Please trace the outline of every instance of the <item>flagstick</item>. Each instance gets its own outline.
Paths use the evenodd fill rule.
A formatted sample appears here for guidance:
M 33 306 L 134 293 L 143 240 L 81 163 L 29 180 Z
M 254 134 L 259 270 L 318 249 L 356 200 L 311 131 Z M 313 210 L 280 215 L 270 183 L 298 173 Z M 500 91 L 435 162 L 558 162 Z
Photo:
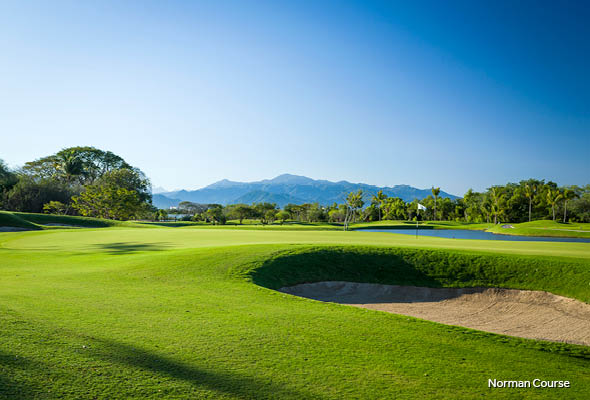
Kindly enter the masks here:
M 419 207 L 417 211 L 417 215 L 416 219 L 417 217 L 416 233 L 416 240 L 418 236 L 417 230 L 418 232 L 418 224 L 419 220 L 418 215 L 419 217 Z

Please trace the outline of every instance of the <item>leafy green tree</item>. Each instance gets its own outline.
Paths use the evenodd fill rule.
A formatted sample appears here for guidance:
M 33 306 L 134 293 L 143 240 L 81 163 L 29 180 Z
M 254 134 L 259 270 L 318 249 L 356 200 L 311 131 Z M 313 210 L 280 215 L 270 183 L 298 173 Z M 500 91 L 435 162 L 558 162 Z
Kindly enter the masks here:
M 268 209 L 265 214 L 265 218 L 267 223 L 271 224 L 275 221 L 277 216 L 278 210 L 274 209 Z
M 240 224 L 242 224 L 244 219 L 252 217 L 254 213 L 252 207 L 246 204 L 233 204 L 235 205 L 230 205 L 226 207 L 226 213 L 230 219 L 238 219 Z
M 580 189 L 580 193 L 579 197 L 572 200 L 570 200 L 571 206 L 570 208 L 571 212 L 571 219 L 574 219 L 579 222 L 590 222 L 590 185 L 586 185 L 585 189 Z
M 44 203 L 43 209 L 44 213 L 50 214 L 61 215 L 67 215 L 69 210 L 69 206 L 61 202 L 57 201 L 51 201 L 45 204 Z
M 332 208 L 329 212 L 328 210 L 329 221 L 334 222 L 343 222 L 345 218 L 345 211 L 342 210 L 338 208 Z
M 384 202 L 383 209 L 383 213 L 384 219 L 389 220 L 402 220 L 407 218 L 407 207 L 405 202 L 401 198 L 395 197 L 388 197 Z
M 438 217 L 442 220 L 453 220 L 452 216 L 454 212 L 455 204 L 450 198 L 440 198 L 442 199 L 438 201 Z
M 290 218 L 290 214 L 286 211 L 282 210 L 276 214 L 276 218 L 281 221 L 281 225 L 285 223 L 285 221 L 289 219 Z
M 85 185 L 84 189 L 80 195 L 72 197 L 73 206 L 81 215 L 111 219 L 126 220 L 139 217 L 143 213 L 147 213 L 151 208 L 151 194 L 149 181 L 137 169 L 123 168 L 106 172 L 92 184 Z
M 274 203 L 262 202 L 263 203 L 258 203 L 254 204 L 252 208 L 253 208 L 255 216 L 259 219 L 262 224 L 264 224 L 268 223 L 267 216 L 270 215 L 269 211 L 274 211 L 276 216 L 276 204 Z
M 405 210 L 405 216 L 406 214 L 408 220 L 412 220 L 415 218 L 415 214 L 417 214 L 417 206 L 419 202 L 419 199 L 415 199 L 410 202 L 406 203 Z
M 163 209 L 159 209 L 154 213 L 154 217 L 156 221 L 164 221 L 168 219 L 168 214 L 167 210 Z
M 22 167 L 23 172 L 35 179 L 52 179 L 68 183 L 72 183 L 76 180 L 79 185 L 91 184 L 108 172 L 120 169 L 134 169 L 128 164 L 121 157 L 111 152 L 98 149 L 91 147 L 72 147 L 64 149 L 53 155 L 41 158 L 34 161 L 28 162 Z
M 124 188 L 130 191 L 135 191 L 140 201 L 150 203 L 152 199 L 150 182 L 140 170 L 133 168 L 121 168 L 110 171 L 104 173 L 101 177 L 97 179 L 96 184 L 122 188 Z
M 567 221 L 567 209 L 568 201 L 573 200 L 579 197 L 579 195 L 577 192 L 577 187 L 573 186 L 575 187 L 568 188 L 564 188 L 563 193 L 562 191 L 562 196 L 564 200 L 564 213 L 563 222 L 566 223 Z
M 215 224 L 219 224 L 224 225 L 227 221 L 226 217 L 223 212 L 223 206 L 222 206 L 218 204 L 211 204 L 205 213 L 207 218 L 212 222 Z
M 84 191 L 78 196 L 72 197 L 73 206 L 81 215 L 108 219 L 125 220 L 131 219 L 138 216 L 142 212 L 146 211 L 146 203 L 141 201 L 137 192 L 120 187 L 105 185 L 93 184 L 86 186 Z
M 304 220 L 308 222 L 313 222 L 328 221 L 328 216 L 327 211 L 317 203 L 306 203 L 301 206 L 302 210 L 301 213 Z
M 25 212 L 42 213 L 44 204 L 54 201 L 58 201 L 65 204 L 70 204 L 72 196 L 77 194 L 76 189 L 62 182 L 49 179 L 40 179 L 36 180 L 26 175 L 20 175 L 17 183 L 6 193 L 5 192 L 3 207 L 8 210 Z
M 18 178 L 16 174 L 9 169 L 2 159 L 0 159 L 0 209 L 4 208 L 4 203 L 5 205 L 6 200 L 5 198 L 9 190 L 13 188 L 18 182 Z
M 434 198 L 434 205 L 433 216 L 433 220 L 436 220 L 437 216 L 437 199 L 440 193 L 440 187 L 435 187 L 437 188 L 432 187 L 431 191 Z
M 298 205 L 294 204 L 287 204 L 284 208 L 284 210 L 290 214 L 290 219 L 296 220 L 297 221 L 301 221 L 301 215 L 302 207 Z
M 499 219 L 504 213 L 505 198 L 502 187 L 498 186 L 494 186 L 489 189 L 490 201 L 490 211 L 494 218 L 494 224 L 497 224 L 499 221 Z
M 465 221 L 470 222 L 483 222 L 485 216 L 482 212 L 482 208 L 484 199 L 484 195 L 478 192 L 474 192 L 471 188 L 464 194 L 463 201 L 465 206 L 464 213 L 464 217 Z

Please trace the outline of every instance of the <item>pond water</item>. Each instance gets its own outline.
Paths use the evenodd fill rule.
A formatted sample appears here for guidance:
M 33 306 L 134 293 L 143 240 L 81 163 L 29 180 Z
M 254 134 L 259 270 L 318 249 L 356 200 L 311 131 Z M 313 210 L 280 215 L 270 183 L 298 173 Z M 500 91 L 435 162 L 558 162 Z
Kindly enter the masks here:
M 590 238 L 576 238 L 554 237 L 527 236 L 513 235 L 504 235 L 478 230 L 446 229 L 435 230 L 433 229 L 418 229 L 417 234 L 421 236 L 426 236 L 446 238 L 459 239 L 495 240 L 516 241 L 534 241 L 557 242 L 581 242 L 590 243 Z M 411 235 L 416 235 L 416 229 L 359 229 L 358 231 L 395 233 Z

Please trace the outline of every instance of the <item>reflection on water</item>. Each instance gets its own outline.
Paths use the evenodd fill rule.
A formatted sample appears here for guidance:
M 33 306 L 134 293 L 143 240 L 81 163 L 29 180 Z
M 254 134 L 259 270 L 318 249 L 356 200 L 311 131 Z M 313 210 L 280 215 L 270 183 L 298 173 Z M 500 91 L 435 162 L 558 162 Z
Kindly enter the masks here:
M 521 241 L 535 241 L 558 242 L 581 242 L 590 243 L 590 238 L 574 238 L 552 237 L 523 236 L 517 235 L 506 235 L 496 234 L 489 232 L 477 230 L 447 229 L 433 230 L 435 229 L 418 229 L 417 231 L 413 229 L 362 229 L 362 231 L 375 232 L 383 232 L 404 234 L 411 235 L 428 236 L 445 238 L 460 239 L 494 240 Z

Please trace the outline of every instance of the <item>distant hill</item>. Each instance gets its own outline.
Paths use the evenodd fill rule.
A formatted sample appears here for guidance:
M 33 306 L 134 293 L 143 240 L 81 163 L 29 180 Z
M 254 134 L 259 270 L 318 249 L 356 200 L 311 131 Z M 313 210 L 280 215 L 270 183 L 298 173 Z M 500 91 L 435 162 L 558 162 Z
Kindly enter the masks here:
M 348 193 L 361 189 L 365 192 L 367 201 L 374 194 L 381 190 L 389 197 L 399 197 L 406 201 L 424 198 L 431 194 L 431 189 L 418 189 L 408 185 L 398 185 L 391 187 L 381 187 L 360 183 L 352 183 L 345 181 L 333 182 L 325 180 L 315 180 L 307 177 L 287 174 L 277 176 L 273 179 L 254 182 L 237 182 L 224 179 L 201 189 L 190 191 L 182 190 L 162 193 L 154 195 L 153 203 L 158 207 L 165 208 L 178 205 L 179 201 L 188 201 L 205 204 L 216 203 L 225 205 L 230 204 L 243 203 L 250 204 L 258 202 L 270 202 L 282 206 L 291 203 L 297 204 L 318 202 L 323 205 L 343 202 Z M 440 197 L 456 198 L 458 197 L 441 190 Z

